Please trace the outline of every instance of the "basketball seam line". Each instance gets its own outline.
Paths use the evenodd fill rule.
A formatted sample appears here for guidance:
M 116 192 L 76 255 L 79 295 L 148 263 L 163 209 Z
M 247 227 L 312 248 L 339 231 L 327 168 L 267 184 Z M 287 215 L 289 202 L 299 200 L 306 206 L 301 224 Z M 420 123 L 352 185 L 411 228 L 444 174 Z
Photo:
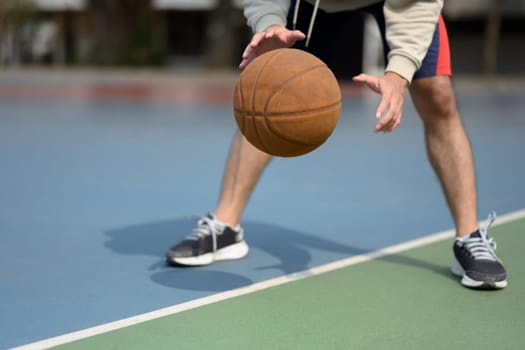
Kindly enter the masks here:
M 253 88 L 252 97 L 252 120 L 255 133 L 258 139 L 261 146 L 266 153 L 271 153 L 268 147 L 264 144 L 260 135 L 257 129 L 256 120 L 255 115 L 253 114 L 255 110 L 255 99 L 257 87 L 260 78 L 266 67 L 272 58 L 274 58 L 279 52 L 280 51 L 275 51 L 262 66 L 255 80 Z
M 242 74 L 239 78 L 239 91 L 241 104 L 242 110 L 245 110 L 243 88 L 243 83 Z M 241 132 L 244 133 L 245 129 L 245 122 L 244 113 L 242 113 L 243 118 L 240 118 L 242 122 L 241 128 Z M 234 109 L 235 113 L 236 112 L 238 111 Z
M 287 85 L 292 81 L 296 79 L 304 74 L 315 70 L 320 68 L 324 68 L 327 66 L 323 64 L 318 64 L 320 65 L 313 66 L 305 70 L 296 73 L 296 74 L 289 78 L 285 81 L 277 88 L 276 88 L 268 98 L 265 104 L 263 111 L 266 114 L 267 109 L 270 102 L 275 95 Z
M 312 144 L 300 142 L 289 138 L 285 136 L 273 129 L 269 123 L 269 119 L 271 119 L 271 117 L 281 115 L 281 114 L 274 113 L 269 115 L 267 114 L 256 115 L 254 114 L 251 115 L 254 126 L 256 125 L 255 120 L 257 118 L 264 118 L 265 123 L 270 131 L 276 136 L 287 142 L 293 143 L 297 145 L 310 146 L 315 146 L 318 144 Z M 292 113 L 282 113 L 282 115 L 294 116 L 302 114 L 305 115 L 312 114 L 320 112 L 329 110 L 340 105 L 340 101 L 314 110 L 294 112 Z M 242 111 L 236 109 L 237 112 L 242 113 Z M 259 140 L 262 144 L 262 141 L 259 137 Z M 260 135 L 256 132 L 258 137 Z M 268 148 L 263 145 L 263 147 Z
M 268 120 L 268 117 L 279 115 L 278 113 L 272 113 L 271 115 L 267 113 L 268 106 L 273 97 L 287 85 L 291 82 L 295 80 L 306 73 L 319 69 L 326 68 L 326 64 L 319 64 L 309 68 L 296 73 L 296 74 L 289 78 L 278 87 L 268 98 L 265 104 L 263 112 L 264 121 L 269 131 L 270 131 L 276 136 L 283 140 L 291 143 L 297 145 L 307 146 L 311 147 L 318 146 L 317 143 L 312 144 L 308 143 L 300 142 L 289 138 L 276 131 L 271 125 Z M 314 110 L 294 112 L 292 113 L 287 113 L 287 115 L 294 114 L 303 114 L 316 113 L 324 110 L 328 110 L 341 103 L 339 102 L 320 108 Z
M 338 101 L 325 106 L 324 106 L 314 109 L 306 110 L 291 112 L 284 112 L 280 113 L 276 112 L 272 113 L 264 113 L 256 114 L 252 112 L 249 116 L 256 117 L 265 117 L 272 118 L 272 117 L 285 115 L 290 116 L 294 116 L 302 114 L 317 113 L 324 110 L 328 110 L 341 104 L 341 103 L 342 102 Z M 234 109 L 234 111 L 242 115 L 243 111 L 243 110 L 238 109 Z
M 289 138 L 285 136 L 273 129 L 269 123 L 268 119 L 271 119 L 272 116 L 277 116 L 281 114 L 274 113 L 269 115 L 265 114 L 258 115 L 252 114 L 251 116 L 254 123 L 254 127 L 256 126 L 255 119 L 258 118 L 264 118 L 265 123 L 270 131 L 276 136 L 277 136 L 283 140 L 299 145 L 310 146 L 314 146 L 318 144 L 312 144 L 300 142 Z M 320 112 L 329 110 L 340 105 L 340 102 L 336 102 L 336 103 L 313 110 L 296 112 L 290 113 L 282 113 L 282 115 L 287 114 L 285 115 L 293 116 L 302 114 L 305 115 L 312 114 Z M 242 111 L 235 109 L 240 113 L 242 113 Z M 256 131 L 258 138 L 260 134 Z M 259 140 L 262 144 L 262 141 L 259 137 Z M 266 150 L 268 148 L 263 145 Z
M 273 129 L 270 125 L 268 121 L 268 118 L 264 117 L 265 122 L 270 131 L 276 136 L 277 136 L 283 140 L 297 145 L 308 146 L 320 146 L 316 143 L 304 143 L 299 141 L 293 140 L 285 136 Z M 332 107 L 338 104 L 333 104 L 335 105 L 329 106 Z M 313 111 L 313 112 L 317 112 L 320 110 L 315 110 L 317 111 Z M 331 108 L 326 108 L 327 111 Z M 303 112 L 306 113 L 308 112 Z

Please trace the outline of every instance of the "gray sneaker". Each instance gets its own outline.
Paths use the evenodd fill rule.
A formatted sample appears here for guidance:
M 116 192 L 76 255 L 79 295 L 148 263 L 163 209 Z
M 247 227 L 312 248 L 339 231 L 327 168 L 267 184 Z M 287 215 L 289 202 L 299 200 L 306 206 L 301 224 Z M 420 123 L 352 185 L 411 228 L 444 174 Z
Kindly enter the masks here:
M 453 246 L 453 250 L 455 259 L 451 269 L 452 273 L 457 276 L 462 277 L 461 282 L 465 287 L 480 289 L 501 289 L 507 287 L 506 271 L 501 261 L 496 255 L 496 242 L 487 236 L 487 232 L 491 225 L 495 219 L 495 213 L 491 213 L 485 226 L 467 236 L 456 239 Z
M 239 225 L 231 227 L 215 219 L 213 215 L 209 214 L 199 219 L 197 226 L 188 236 L 179 243 L 169 249 L 166 255 L 166 260 L 169 265 L 197 266 L 210 264 L 216 261 L 239 259 L 244 257 L 248 254 L 249 248 L 243 238 L 243 228 Z

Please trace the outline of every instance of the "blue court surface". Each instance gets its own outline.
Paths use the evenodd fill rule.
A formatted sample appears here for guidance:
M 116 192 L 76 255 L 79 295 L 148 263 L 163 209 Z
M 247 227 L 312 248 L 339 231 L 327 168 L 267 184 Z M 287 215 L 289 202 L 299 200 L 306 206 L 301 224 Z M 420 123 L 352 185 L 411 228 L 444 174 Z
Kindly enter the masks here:
M 15 347 L 238 288 L 453 228 L 452 222 L 436 178 L 427 161 L 423 141 L 422 126 L 407 95 L 402 125 L 392 134 L 373 134 L 378 96 L 354 87 L 345 90 L 341 120 L 332 137 L 319 149 L 302 157 L 274 160 L 267 169 L 250 202 L 243 218 L 250 255 L 241 261 L 222 262 L 206 267 L 185 269 L 165 267 L 164 251 L 191 231 L 197 217 L 215 209 L 226 155 L 236 127 L 231 104 L 235 74 L 199 76 L 175 73 L 77 72 L 4 72 L 0 86 L 0 350 Z M 455 80 L 459 109 L 473 145 L 477 172 L 480 221 L 492 210 L 501 215 L 525 209 L 525 117 L 525 81 L 482 81 L 459 77 Z M 452 258 L 451 249 L 443 252 Z

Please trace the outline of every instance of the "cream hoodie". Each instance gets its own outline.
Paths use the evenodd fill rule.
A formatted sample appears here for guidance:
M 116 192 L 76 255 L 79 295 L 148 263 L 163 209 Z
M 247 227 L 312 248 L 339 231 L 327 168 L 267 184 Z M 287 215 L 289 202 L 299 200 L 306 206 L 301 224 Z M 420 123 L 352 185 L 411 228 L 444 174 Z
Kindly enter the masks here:
M 384 12 L 386 24 L 386 37 L 390 49 L 386 71 L 390 71 L 398 74 L 411 82 L 414 73 L 419 69 L 431 42 L 438 18 L 443 5 L 443 0 L 385 0 L 384 5 Z M 271 25 L 286 25 L 290 0 L 243 0 L 244 13 L 248 24 L 254 32 L 261 32 Z M 383 1 L 375 0 L 306 0 L 309 2 L 328 12 L 333 12 L 356 9 Z M 309 32 L 313 26 L 316 10 L 314 12 Z

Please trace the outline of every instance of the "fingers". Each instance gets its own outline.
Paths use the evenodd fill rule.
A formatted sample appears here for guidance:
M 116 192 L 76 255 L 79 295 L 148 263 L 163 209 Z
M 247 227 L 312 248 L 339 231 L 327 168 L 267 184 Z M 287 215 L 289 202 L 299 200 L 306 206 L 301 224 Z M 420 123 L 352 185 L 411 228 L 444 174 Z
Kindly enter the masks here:
M 386 116 L 381 119 L 376 125 L 374 129 L 374 132 L 381 132 L 386 133 L 391 132 L 400 124 L 401 118 L 401 114 L 395 114 L 391 116 Z
M 242 55 L 242 59 L 240 64 L 239 65 L 239 69 L 244 69 L 249 63 L 252 60 L 256 57 L 257 53 L 257 49 L 261 42 L 265 37 L 266 36 L 266 32 L 259 32 L 261 33 L 256 33 L 252 38 L 252 39 L 245 49 Z
M 288 40 L 291 44 L 290 46 L 294 44 L 295 44 L 296 41 L 300 41 L 305 39 L 305 34 L 298 30 L 294 30 L 289 33 L 289 40 Z
M 402 107 L 403 103 L 401 99 L 395 94 L 391 95 L 393 96 L 384 95 L 378 108 L 376 116 L 380 118 L 377 124 L 375 125 L 374 132 L 385 132 L 383 133 L 391 132 L 400 124 L 402 115 Z M 383 112 L 386 110 L 385 114 Z
M 378 77 L 372 76 L 365 74 L 360 74 L 360 75 L 353 77 L 353 81 L 367 85 L 370 89 L 377 93 L 380 93 L 380 80 Z
M 274 25 L 267 28 L 265 31 L 256 33 L 242 54 L 242 59 L 239 68 L 243 69 L 257 56 L 265 52 L 278 48 L 289 47 L 295 44 L 295 41 L 304 40 L 305 34 L 298 30 L 291 31 L 280 25 Z
M 286 46 L 291 46 L 297 41 L 304 40 L 306 35 L 299 30 L 290 30 L 282 26 L 278 25 L 274 25 L 267 28 L 264 32 L 264 39 L 275 39 L 279 41 Z
M 248 45 L 244 52 L 243 51 L 242 59 L 239 65 L 239 68 L 242 70 L 246 67 L 253 58 L 255 58 L 255 50 Z
M 391 96 L 384 94 L 383 94 L 382 98 L 378 107 L 375 115 L 378 119 L 382 117 L 385 112 L 385 111 L 389 110 L 390 100 Z
M 379 120 L 375 126 L 374 132 L 391 132 L 400 124 L 401 116 L 401 104 L 397 95 L 392 90 L 387 87 L 383 89 L 381 85 L 381 80 L 377 77 L 372 76 L 365 74 L 360 74 L 352 79 L 356 82 L 363 83 L 376 93 L 383 94 L 375 115 Z
M 378 77 L 365 74 L 360 74 L 357 76 L 353 77 L 353 81 L 367 85 L 371 90 L 382 95 L 381 100 L 375 115 L 379 120 L 374 128 L 374 132 L 391 132 L 400 124 L 402 115 L 403 101 L 403 95 L 405 87 L 403 84 L 397 82 L 390 77 Z

